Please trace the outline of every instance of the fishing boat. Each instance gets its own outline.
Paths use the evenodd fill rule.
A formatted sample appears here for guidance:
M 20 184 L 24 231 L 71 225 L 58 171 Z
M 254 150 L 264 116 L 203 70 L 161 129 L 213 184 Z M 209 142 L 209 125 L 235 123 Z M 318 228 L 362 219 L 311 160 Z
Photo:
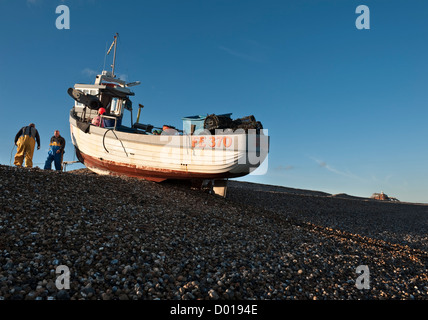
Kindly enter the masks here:
M 107 55 L 114 48 L 112 71 L 103 71 L 97 75 L 93 84 L 75 84 L 73 88 L 68 88 L 68 94 L 75 100 L 69 116 L 71 138 L 77 157 L 88 169 L 99 174 L 122 175 L 159 182 L 171 179 L 189 180 L 195 185 L 211 184 L 215 193 L 225 196 L 227 185 L 227 179 L 245 176 L 255 171 L 267 158 L 269 147 L 269 139 L 267 132 L 253 116 L 233 120 L 230 114 L 211 114 L 182 117 L 183 130 L 169 125 L 155 126 L 138 122 L 144 105 L 138 104 L 137 120 L 133 121 L 133 104 L 131 99 L 135 94 L 130 89 L 141 82 L 126 83 L 114 74 L 116 56 L 117 33 Z M 125 111 L 130 113 L 131 124 L 127 125 L 122 122 Z M 93 124 L 93 119 L 99 116 L 98 121 Z M 106 111 L 100 115 L 100 110 Z

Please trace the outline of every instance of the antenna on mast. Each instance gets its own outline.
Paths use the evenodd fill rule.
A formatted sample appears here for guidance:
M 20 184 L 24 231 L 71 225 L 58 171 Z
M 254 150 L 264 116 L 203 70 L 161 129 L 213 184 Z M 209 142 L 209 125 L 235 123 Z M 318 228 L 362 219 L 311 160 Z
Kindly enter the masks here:
M 110 52 L 114 45 L 114 47 L 113 64 L 111 65 L 112 69 L 112 75 L 113 79 L 115 77 L 114 73 L 115 67 L 116 53 L 117 43 L 118 33 L 116 33 L 115 37 L 114 35 L 114 40 L 109 49 L 107 53 L 108 56 Z

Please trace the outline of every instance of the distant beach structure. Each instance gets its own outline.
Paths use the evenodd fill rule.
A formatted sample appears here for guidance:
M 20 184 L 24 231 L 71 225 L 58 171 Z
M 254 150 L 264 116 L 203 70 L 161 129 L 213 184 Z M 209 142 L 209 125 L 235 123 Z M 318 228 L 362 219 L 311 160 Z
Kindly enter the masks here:
M 399 201 L 399 200 L 393 197 L 391 197 L 387 196 L 383 191 L 380 193 L 373 193 L 371 197 L 369 198 L 373 199 L 387 201 Z

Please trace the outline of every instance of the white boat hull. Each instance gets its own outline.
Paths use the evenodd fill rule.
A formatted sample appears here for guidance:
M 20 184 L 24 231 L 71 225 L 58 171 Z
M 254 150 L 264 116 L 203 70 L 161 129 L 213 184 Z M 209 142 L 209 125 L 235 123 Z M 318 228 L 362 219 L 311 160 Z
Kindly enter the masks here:
M 76 153 L 80 161 L 89 169 L 99 174 L 123 175 L 142 178 L 154 181 L 162 181 L 168 179 L 187 179 L 196 180 L 232 178 L 247 175 L 258 167 L 267 158 L 268 148 L 268 137 L 263 135 L 250 135 L 243 133 L 237 133 L 217 135 L 152 135 L 126 132 L 93 126 L 91 125 L 88 134 L 78 128 L 76 119 L 70 115 L 70 129 L 72 141 L 76 149 Z

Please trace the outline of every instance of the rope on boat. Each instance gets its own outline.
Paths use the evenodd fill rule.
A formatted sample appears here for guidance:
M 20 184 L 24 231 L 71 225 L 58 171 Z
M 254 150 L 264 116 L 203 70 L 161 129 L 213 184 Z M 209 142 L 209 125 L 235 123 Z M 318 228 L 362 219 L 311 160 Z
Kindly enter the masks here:
M 122 142 L 117 136 L 113 129 L 109 129 L 104 133 L 103 138 L 103 146 L 105 150 L 109 153 L 110 152 L 106 149 L 105 142 L 105 138 L 106 134 L 110 131 L 112 131 L 116 138 L 120 142 L 125 153 L 127 157 L 129 157 L 127 152 L 126 151 L 126 150 Z

